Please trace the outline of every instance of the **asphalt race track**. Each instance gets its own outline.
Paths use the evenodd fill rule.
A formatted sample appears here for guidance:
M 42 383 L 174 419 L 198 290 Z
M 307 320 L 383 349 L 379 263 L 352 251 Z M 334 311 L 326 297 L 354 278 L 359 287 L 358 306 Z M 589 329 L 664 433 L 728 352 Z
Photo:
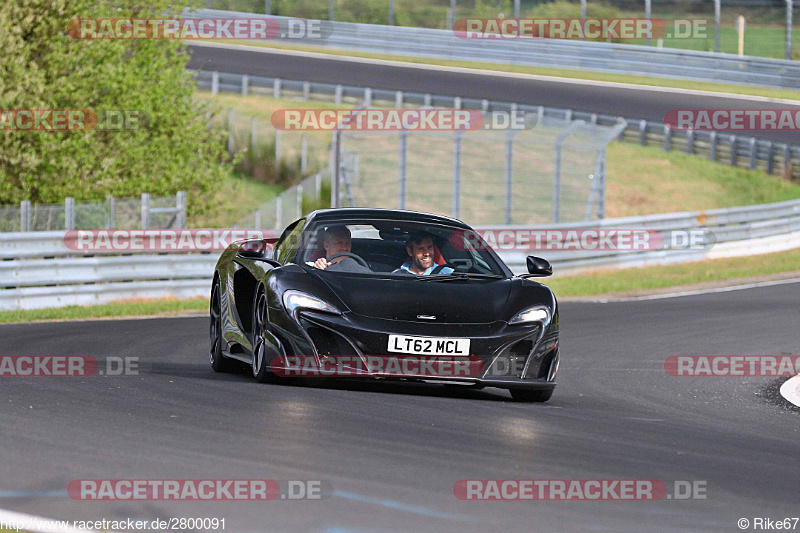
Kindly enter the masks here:
M 0 325 L 1 355 L 89 355 L 101 360 L 108 357 L 139 357 L 139 376 L 2 377 L 0 509 L 70 520 L 189 517 L 226 518 L 226 531 L 632 531 L 738 531 L 737 519 L 797 517 L 800 513 L 800 411 L 781 399 L 776 391 L 785 378 L 674 377 L 666 374 L 663 364 L 668 355 L 800 354 L 800 283 L 658 300 L 610 303 L 564 303 L 561 307 L 562 364 L 555 396 L 546 404 L 515 404 L 506 392 L 489 389 L 474 391 L 415 384 L 339 383 L 295 385 L 259 385 L 247 374 L 213 374 L 207 362 L 207 318 L 186 318 Z M 74 479 L 255 479 L 320 480 L 332 484 L 333 496 L 322 500 L 250 502 L 81 501 L 69 499 L 65 488 Z M 663 481 L 671 495 L 676 481 L 700 482 L 706 499 L 643 501 L 459 501 L 452 488 L 460 479 L 654 479 Z
M 740 98 L 735 95 L 728 97 L 645 90 L 638 88 L 610 87 L 583 82 L 566 82 L 495 76 L 488 74 L 456 72 L 367 63 L 333 56 L 318 57 L 306 57 L 263 48 L 260 52 L 204 46 L 190 46 L 191 59 L 187 67 L 195 69 L 311 81 L 397 90 L 424 92 L 564 108 L 663 122 L 666 112 L 675 109 L 782 109 L 789 105 Z M 778 142 L 797 143 L 797 131 L 742 132 Z M 800 103 L 787 108 L 797 109 Z

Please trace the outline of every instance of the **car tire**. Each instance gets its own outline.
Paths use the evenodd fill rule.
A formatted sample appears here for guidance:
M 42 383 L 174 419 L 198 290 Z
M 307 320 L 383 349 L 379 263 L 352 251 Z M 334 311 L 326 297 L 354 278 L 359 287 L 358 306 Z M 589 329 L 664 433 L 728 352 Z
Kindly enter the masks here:
M 513 399 L 519 402 L 545 402 L 549 400 L 553 393 L 554 389 L 542 390 L 511 389 L 510 392 Z
M 212 369 L 216 372 L 231 372 L 234 368 L 234 362 L 227 358 L 222 353 L 222 346 L 224 341 L 222 331 L 221 306 L 221 293 L 219 281 L 215 281 L 212 290 L 210 302 L 210 326 L 209 331 L 210 353 L 210 362 Z
M 271 382 L 274 374 L 269 370 L 271 362 L 266 360 L 267 356 L 265 334 L 267 326 L 267 302 L 265 293 L 262 286 L 257 292 L 254 300 L 252 325 L 253 329 L 253 355 L 251 364 L 253 375 L 259 383 Z

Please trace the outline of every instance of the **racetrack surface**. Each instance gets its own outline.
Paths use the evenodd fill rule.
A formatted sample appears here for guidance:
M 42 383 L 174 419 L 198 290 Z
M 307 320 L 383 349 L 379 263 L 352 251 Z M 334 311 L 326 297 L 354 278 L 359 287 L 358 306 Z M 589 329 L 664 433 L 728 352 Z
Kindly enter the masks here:
M 194 69 L 310 81 L 477 98 L 562 108 L 663 122 L 666 112 L 676 109 L 800 109 L 800 103 L 792 105 L 749 100 L 735 95 L 721 96 L 644 90 L 640 87 L 612 87 L 579 80 L 571 81 L 554 81 L 521 77 L 517 78 L 486 73 L 470 73 L 370 63 L 344 57 L 308 57 L 301 55 L 290 55 L 285 51 L 263 48 L 258 51 L 221 48 L 206 46 L 188 46 L 192 57 L 187 66 Z M 741 133 L 775 141 L 796 144 L 797 131 L 772 131 L 746 132 Z
M 506 392 L 455 390 L 440 386 L 345 383 L 298 385 L 261 385 L 245 374 L 214 374 L 207 363 L 207 318 L 188 318 L 0 325 L 0 355 L 75 355 L 139 357 L 142 370 L 138 376 L 94 376 L 86 378 L 2 378 L 0 508 L 69 520 L 188 517 L 226 517 L 226 531 L 736 531 L 739 517 L 785 518 L 800 515 L 800 410 L 775 397 L 783 378 L 689 378 L 667 376 L 663 364 L 668 355 L 799 354 L 800 283 L 661 300 L 602 304 L 569 302 L 561 305 L 561 368 L 554 397 L 546 404 L 514 403 Z M 72 479 L 273 479 L 324 480 L 333 484 L 334 496 L 320 501 L 225 502 L 89 502 L 70 500 L 65 489 Z M 705 481 L 707 499 L 644 501 L 542 501 L 536 502 L 458 501 L 452 491 L 456 480 L 469 479 L 659 479 L 672 491 L 674 480 Z

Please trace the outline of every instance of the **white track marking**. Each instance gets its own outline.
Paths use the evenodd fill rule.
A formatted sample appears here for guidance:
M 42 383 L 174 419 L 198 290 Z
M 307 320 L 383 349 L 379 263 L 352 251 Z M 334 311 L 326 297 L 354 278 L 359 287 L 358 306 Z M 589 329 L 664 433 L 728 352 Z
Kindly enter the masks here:
M 780 389 L 780 394 L 788 401 L 796 406 L 800 407 L 800 375 L 791 378 L 783 384 Z
M 441 71 L 509 78 L 537 80 L 577 85 L 582 85 L 629 89 L 640 91 L 721 97 L 757 102 L 774 103 L 796 106 L 800 106 L 800 101 L 794 100 L 740 94 L 654 86 L 559 77 L 459 67 L 404 62 L 404 61 L 364 58 L 331 54 L 232 44 L 192 41 L 183 41 L 192 46 L 265 53 L 270 54 L 303 57 L 336 61 L 400 67 L 441 72 Z
M 655 300 L 687 296 L 690 296 L 734 291 L 762 287 L 787 284 L 796 283 L 800 282 L 800 278 L 791 278 L 793 279 L 778 280 L 731 286 L 706 289 L 692 290 L 671 293 L 632 297 L 608 298 L 594 298 L 589 297 L 583 298 L 570 298 L 570 301 L 580 302 L 605 303 L 625 302 Z

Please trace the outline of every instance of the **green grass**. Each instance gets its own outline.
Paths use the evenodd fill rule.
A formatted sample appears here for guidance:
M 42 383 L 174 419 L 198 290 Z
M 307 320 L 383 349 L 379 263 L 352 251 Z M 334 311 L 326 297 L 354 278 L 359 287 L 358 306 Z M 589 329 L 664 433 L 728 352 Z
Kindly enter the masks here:
M 610 272 L 600 272 L 540 280 L 550 287 L 557 296 L 584 296 L 614 293 L 619 294 L 675 287 L 688 288 L 697 284 L 771 275 L 788 272 L 797 272 L 800 278 L 800 249 L 792 251 L 761 255 L 745 258 L 718 259 L 677 265 L 627 269 Z
M 135 301 L 125 301 L 106 305 L 84 306 L 73 306 L 32 310 L 0 311 L 0 323 L 65 320 L 76 320 L 102 318 L 113 318 L 147 316 L 171 316 L 207 310 L 209 303 L 206 297 L 186 300 L 163 299 L 157 300 Z
M 527 74 L 585 80 L 622 83 L 651 86 L 759 96 L 792 100 L 800 100 L 800 92 L 788 89 L 777 89 L 727 84 L 642 76 L 595 72 L 576 70 L 489 63 L 474 61 L 462 61 L 412 57 L 408 56 L 329 49 L 324 47 L 285 45 L 268 42 L 242 41 L 224 41 L 237 44 L 269 48 L 311 52 L 343 56 L 408 62 L 416 64 L 436 65 L 503 72 Z

